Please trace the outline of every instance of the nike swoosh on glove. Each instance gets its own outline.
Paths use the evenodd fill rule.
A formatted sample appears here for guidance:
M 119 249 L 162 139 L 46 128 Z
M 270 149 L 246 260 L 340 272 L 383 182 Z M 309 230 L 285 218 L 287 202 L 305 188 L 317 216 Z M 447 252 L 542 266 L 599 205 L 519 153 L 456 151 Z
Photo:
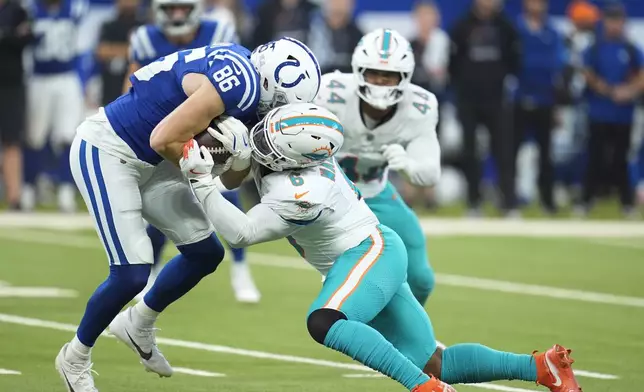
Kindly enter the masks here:
M 397 171 L 402 171 L 406 172 L 410 166 L 410 162 L 406 151 L 402 145 L 398 144 L 391 144 L 383 147 L 382 152 L 383 157 L 388 161 L 388 165 L 390 169 Z
M 240 171 L 246 169 L 250 164 L 252 150 L 248 141 L 249 135 L 248 128 L 240 121 L 233 117 L 227 116 L 220 116 L 214 123 L 220 131 L 210 130 L 211 135 L 221 142 L 224 148 L 233 155 L 233 159 L 231 167 L 232 171 Z
M 183 157 L 179 160 L 180 168 L 183 174 L 189 181 L 191 187 L 207 187 L 214 186 L 214 182 L 212 173 L 214 165 L 214 162 L 206 147 L 200 147 L 197 142 L 193 139 L 184 144 L 183 149 Z

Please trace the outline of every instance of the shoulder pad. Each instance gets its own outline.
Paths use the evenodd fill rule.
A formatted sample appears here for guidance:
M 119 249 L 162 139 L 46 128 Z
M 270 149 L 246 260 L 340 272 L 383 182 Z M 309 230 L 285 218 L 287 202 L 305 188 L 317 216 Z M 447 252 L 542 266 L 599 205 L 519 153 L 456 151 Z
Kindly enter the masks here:
M 153 25 L 142 25 L 135 29 L 130 36 L 130 49 L 129 47 L 130 60 L 138 63 L 142 65 L 145 65 L 158 57 L 157 52 L 151 38 L 151 32 L 157 27 Z
M 439 109 L 437 100 L 435 95 L 425 89 L 411 83 L 407 88 L 404 100 L 404 109 L 409 115 L 410 119 L 426 121 L 433 118 L 438 119 L 438 111 Z
M 339 72 L 339 70 L 322 76 L 320 90 L 315 100 L 315 104 L 325 107 L 334 112 L 345 105 L 349 96 L 355 92 L 355 82 L 353 74 Z
M 307 221 L 316 218 L 326 206 L 329 195 L 333 187 L 333 182 L 329 179 L 320 174 L 320 167 L 313 167 L 298 171 L 287 171 L 280 173 L 273 173 L 264 177 L 263 181 L 267 181 L 266 185 L 270 191 L 262 197 L 262 203 L 266 203 L 283 218 L 288 221 L 297 220 Z

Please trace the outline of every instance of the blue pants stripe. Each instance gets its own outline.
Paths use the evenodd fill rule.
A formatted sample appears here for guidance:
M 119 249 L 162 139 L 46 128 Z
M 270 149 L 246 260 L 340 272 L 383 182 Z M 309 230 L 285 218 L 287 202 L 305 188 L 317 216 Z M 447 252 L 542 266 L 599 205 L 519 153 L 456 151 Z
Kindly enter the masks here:
M 100 217 L 97 203 L 91 181 L 88 170 L 87 164 L 86 151 L 87 143 L 83 140 L 80 145 L 79 154 L 79 160 L 81 171 L 91 204 L 94 217 L 99 230 L 102 241 L 107 251 L 110 264 L 114 265 L 114 259 L 109 244 L 106 239 L 105 233 L 103 227 Z
M 125 265 L 129 264 L 126 257 L 115 227 L 113 216 L 105 184 L 100 165 L 99 151 L 97 147 L 92 146 L 92 157 L 94 165 L 94 169 L 102 201 L 109 230 L 121 265 Z

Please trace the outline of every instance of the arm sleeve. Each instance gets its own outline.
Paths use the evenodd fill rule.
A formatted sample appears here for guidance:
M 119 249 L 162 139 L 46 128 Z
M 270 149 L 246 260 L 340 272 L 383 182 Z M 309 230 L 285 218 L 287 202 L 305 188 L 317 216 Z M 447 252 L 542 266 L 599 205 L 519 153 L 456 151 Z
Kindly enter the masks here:
M 258 101 L 260 92 L 259 83 L 259 76 L 248 59 L 236 52 L 226 50 L 218 53 L 214 56 L 209 65 L 208 78 L 217 90 L 225 106 L 225 114 L 235 117 L 243 116 Z
M 431 118 L 418 123 L 418 126 L 425 128 L 418 137 L 409 142 L 406 149 L 410 163 L 407 173 L 410 182 L 415 185 L 422 186 L 430 186 L 436 184 L 440 178 L 441 170 L 440 146 L 438 140 L 436 132 L 436 128 L 438 120 L 438 105 L 435 97 L 432 93 L 430 104 L 432 110 Z
M 292 234 L 298 230 L 300 226 L 288 222 L 275 212 L 272 208 L 265 204 L 256 205 L 246 214 L 223 197 L 216 187 L 212 186 L 207 188 L 195 189 L 195 194 L 203 206 L 206 213 L 215 228 L 216 232 L 220 235 L 233 247 L 242 247 L 283 238 Z

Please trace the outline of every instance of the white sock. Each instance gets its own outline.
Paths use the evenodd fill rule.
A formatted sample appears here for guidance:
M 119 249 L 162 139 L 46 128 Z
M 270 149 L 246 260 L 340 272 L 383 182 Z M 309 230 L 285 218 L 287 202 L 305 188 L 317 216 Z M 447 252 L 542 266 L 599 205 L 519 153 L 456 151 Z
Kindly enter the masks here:
M 70 344 L 65 354 L 65 360 L 72 362 L 84 362 L 89 360 L 91 352 L 91 347 L 87 346 L 80 341 L 76 335 L 75 335 Z
M 136 325 L 145 326 L 149 326 L 153 325 L 157 318 L 160 313 L 155 311 L 146 305 L 144 299 L 135 305 L 132 310 L 131 314 L 132 320 Z

